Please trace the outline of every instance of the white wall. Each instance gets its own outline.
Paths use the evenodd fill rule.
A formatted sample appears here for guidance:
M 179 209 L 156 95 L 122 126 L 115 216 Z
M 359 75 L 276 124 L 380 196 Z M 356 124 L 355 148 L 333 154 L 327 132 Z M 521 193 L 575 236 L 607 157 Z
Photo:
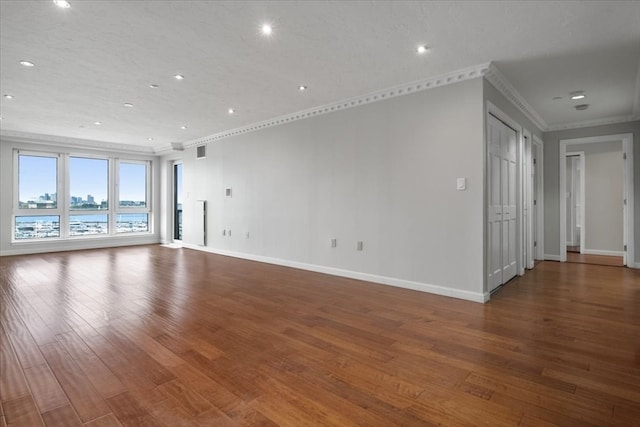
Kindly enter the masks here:
M 185 150 L 182 156 L 184 164 L 184 244 L 193 246 L 197 239 L 193 218 L 196 199 L 208 200 L 208 244 L 205 250 L 351 276 L 480 301 L 484 300 L 483 236 L 484 218 L 483 189 L 483 79 L 475 79 L 270 128 L 207 144 L 207 158 L 196 160 L 195 147 Z M 456 191 L 456 177 L 467 177 L 467 191 Z M 233 197 L 224 198 L 224 187 L 233 187 Z M 363 241 L 364 251 L 356 251 L 356 241 Z M 329 245 L 333 237 L 339 242 L 335 249 Z M 231 230 L 231 236 L 223 236 L 223 230 Z
M 157 165 L 159 158 L 155 156 L 149 156 L 132 153 L 121 153 L 45 144 L 16 142 L 4 137 L 0 142 L 0 255 L 11 255 L 107 247 L 159 243 L 158 225 L 153 214 L 158 212 L 160 197 L 159 186 L 154 184 L 160 180 L 160 171 Z M 13 226 L 12 221 L 13 205 L 14 171 L 13 154 L 15 149 L 19 149 L 42 152 L 80 154 L 118 157 L 131 160 L 152 160 L 151 196 L 152 218 L 154 232 L 147 235 L 124 235 L 95 237 L 91 236 L 76 237 L 63 240 L 47 239 L 11 243 Z

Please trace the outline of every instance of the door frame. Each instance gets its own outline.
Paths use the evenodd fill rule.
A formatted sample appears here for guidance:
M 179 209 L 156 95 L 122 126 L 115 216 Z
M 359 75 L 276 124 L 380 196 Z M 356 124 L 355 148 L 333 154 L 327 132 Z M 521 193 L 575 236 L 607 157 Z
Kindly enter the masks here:
M 171 169 L 170 173 L 171 179 L 171 203 L 170 207 L 171 211 L 171 241 L 178 244 L 182 243 L 182 239 L 176 239 L 176 208 L 177 198 L 176 175 L 176 166 L 181 164 L 183 168 L 182 170 L 184 174 L 184 165 L 182 160 L 172 160 L 171 163 Z M 181 236 L 182 238 L 185 236 Z M 184 214 L 183 217 L 184 220 Z
M 542 140 L 534 134 L 532 137 L 532 146 L 536 147 L 536 181 L 537 186 L 535 209 L 535 219 L 537 226 L 535 241 L 534 260 L 544 260 L 544 162 L 544 144 Z M 532 264 L 530 268 L 534 268 Z
M 485 127 L 484 131 L 485 139 L 484 149 L 485 147 L 484 166 L 485 174 L 484 215 L 485 215 L 483 227 L 485 240 L 484 249 L 485 253 L 484 262 L 485 267 L 484 282 L 485 293 L 489 294 L 489 277 L 490 271 L 489 258 L 490 254 L 488 230 L 489 207 L 488 192 L 489 184 L 489 137 L 489 117 L 493 116 L 515 130 L 516 134 L 516 214 L 517 218 L 516 223 L 516 274 L 521 276 L 525 274 L 525 270 L 523 260 L 524 241 L 523 208 L 523 181 L 521 161 L 524 150 L 524 130 L 522 126 L 494 104 L 487 100 L 486 105 Z
M 626 155 L 626 160 L 623 167 L 623 197 L 626 201 L 626 206 L 623 222 L 623 244 L 627 245 L 627 249 L 624 253 L 624 263 L 629 267 L 636 268 L 635 261 L 634 214 L 633 150 L 633 133 L 619 134 L 569 139 L 560 140 L 559 147 L 559 157 L 560 175 L 558 193 L 560 197 L 566 190 L 566 158 L 567 148 L 572 145 L 605 142 L 617 142 L 622 141 L 623 151 Z M 566 252 L 566 203 L 560 203 L 560 231 L 559 235 L 560 245 L 560 261 L 565 263 L 567 259 Z
M 584 246 L 585 240 L 585 215 L 586 211 L 585 206 L 585 193 L 586 189 L 585 184 L 585 151 L 567 151 L 565 154 L 565 169 L 566 167 L 566 161 L 567 157 L 579 157 L 580 173 L 579 171 L 580 179 L 580 186 L 579 190 L 581 203 L 580 208 L 580 216 L 581 220 L 580 233 L 580 253 L 583 253 L 585 248 Z M 566 184 L 566 174 L 565 176 L 565 186 Z M 566 245 L 566 235 L 565 237 L 565 247 Z M 566 216 L 566 209 L 565 214 Z

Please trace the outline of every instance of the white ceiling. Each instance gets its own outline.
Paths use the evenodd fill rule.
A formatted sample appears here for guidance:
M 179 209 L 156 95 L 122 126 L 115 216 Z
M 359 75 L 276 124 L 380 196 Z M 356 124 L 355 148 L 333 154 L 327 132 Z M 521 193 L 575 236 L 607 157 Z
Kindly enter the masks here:
M 154 147 L 158 150 L 172 142 L 184 142 L 268 119 L 492 61 L 550 128 L 597 120 L 622 120 L 640 114 L 640 1 L 619 2 L 521 2 L 281 1 L 73 1 L 70 9 L 60 9 L 50 1 L 0 1 L 0 93 L 14 95 L 13 99 L 0 98 L 2 132 L 38 134 Z M 568 94 L 583 89 L 590 109 L 576 112 Z M 266 38 L 259 30 L 265 21 L 273 25 L 273 34 Z M 431 47 L 427 53 L 419 56 L 415 50 L 420 43 Z M 19 65 L 21 59 L 36 63 L 31 69 Z M 185 79 L 179 82 L 171 76 L 183 73 Z M 299 92 L 298 85 L 308 85 L 308 91 Z M 133 109 L 122 106 L 126 102 L 134 104 Z

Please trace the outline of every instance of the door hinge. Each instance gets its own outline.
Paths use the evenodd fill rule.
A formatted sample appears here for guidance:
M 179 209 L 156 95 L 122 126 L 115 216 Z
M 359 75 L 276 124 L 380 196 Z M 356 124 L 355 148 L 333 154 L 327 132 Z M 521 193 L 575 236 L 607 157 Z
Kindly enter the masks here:
M 623 160 L 626 160 L 627 158 L 627 153 L 625 153 L 627 152 L 623 153 Z
M 533 160 L 533 164 L 536 165 L 537 160 L 535 157 Z
M 624 250 L 626 253 L 627 249 L 627 245 L 625 244 L 623 248 L 623 252 Z
M 627 203 L 627 201 L 626 197 L 623 201 L 623 203 L 626 207 Z
M 534 206 L 537 205 L 537 200 L 534 199 L 533 204 Z
M 534 241 L 534 247 L 537 247 L 537 241 Z

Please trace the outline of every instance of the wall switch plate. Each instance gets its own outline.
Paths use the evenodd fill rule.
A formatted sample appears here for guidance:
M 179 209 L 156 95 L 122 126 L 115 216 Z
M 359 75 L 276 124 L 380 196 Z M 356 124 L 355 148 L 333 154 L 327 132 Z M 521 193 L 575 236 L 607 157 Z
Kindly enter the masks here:
M 466 190 L 466 178 L 457 178 L 457 190 L 460 191 Z
M 250 232 L 247 231 L 246 234 L 246 238 L 249 239 L 250 237 Z
M 226 236 L 226 230 L 223 230 L 222 233 L 223 236 Z
M 331 247 L 335 247 L 333 248 L 337 247 L 337 240 L 336 238 L 332 238 L 331 241 Z
M 362 241 L 358 241 L 357 244 L 357 249 L 358 251 L 362 251 L 363 249 L 363 243 Z

